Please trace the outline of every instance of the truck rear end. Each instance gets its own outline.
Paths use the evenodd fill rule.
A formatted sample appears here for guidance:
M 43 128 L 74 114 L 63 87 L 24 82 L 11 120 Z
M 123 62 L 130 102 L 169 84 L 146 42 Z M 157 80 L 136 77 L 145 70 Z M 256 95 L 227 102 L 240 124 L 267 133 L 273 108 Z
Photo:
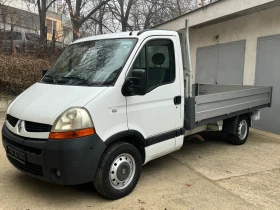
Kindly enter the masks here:
M 180 41 L 182 49 L 184 70 L 185 98 L 185 114 L 184 127 L 186 131 L 185 135 L 188 135 L 206 130 L 210 130 L 222 131 L 233 136 L 233 140 L 232 143 L 237 144 L 243 144 L 245 143 L 249 133 L 249 128 L 252 124 L 252 120 L 259 120 L 260 116 L 260 109 L 268 107 L 271 107 L 272 99 L 272 86 L 257 86 L 239 85 L 231 84 L 227 85 L 209 84 L 193 84 L 193 78 L 190 53 L 190 51 L 188 20 L 185 21 L 185 30 L 181 31 Z

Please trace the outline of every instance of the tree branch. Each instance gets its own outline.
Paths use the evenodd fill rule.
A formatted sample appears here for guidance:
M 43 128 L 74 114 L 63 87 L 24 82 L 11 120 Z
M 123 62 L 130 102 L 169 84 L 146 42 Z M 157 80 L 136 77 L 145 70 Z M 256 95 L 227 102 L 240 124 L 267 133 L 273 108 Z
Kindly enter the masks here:
M 52 1 L 46 8 L 46 12 L 49 8 L 49 7 L 57 0 L 52 0 Z
M 80 25 L 82 25 L 88 18 L 89 20 L 90 15 L 91 16 L 98 10 L 103 6 L 109 2 L 111 0 L 106 0 L 104 1 L 103 1 L 98 5 L 89 13 L 79 21 Z
M 73 8 L 71 2 L 71 0 L 65 0 L 67 5 L 68 5 L 68 7 L 71 19 L 75 18 L 74 17 L 74 15 L 73 12 L 74 14 Z
M 89 18 L 89 19 L 94 21 L 100 24 L 102 24 L 103 28 L 104 27 L 112 33 L 113 33 L 113 31 L 101 22 L 100 21 L 95 19 L 96 18 L 90 17 Z

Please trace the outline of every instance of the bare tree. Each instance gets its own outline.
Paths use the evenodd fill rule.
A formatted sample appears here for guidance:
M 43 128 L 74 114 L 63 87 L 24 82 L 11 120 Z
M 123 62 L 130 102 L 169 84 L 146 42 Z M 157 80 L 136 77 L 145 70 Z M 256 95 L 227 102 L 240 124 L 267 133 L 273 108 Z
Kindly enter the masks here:
M 67 8 L 67 14 L 70 18 L 73 36 L 73 41 L 79 37 L 112 32 L 132 30 L 140 30 L 145 28 L 149 28 L 160 23 L 176 17 L 196 8 L 202 6 L 201 1 L 204 4 L 208 3 L 212 0 L 65 0 L 65 4 Z
M 100 6 L 98 17 L 98 24 L 99 34 L 103 34 L 103 21 L 106 7 L 105 6 L 104 4 L 101 8 Z M 99 0 L 101 4 L 102 1 L 103 0 Z
M 4 33 L 3 37 L 2 37 L 5 41 L 9 40 L 10 42 L 10 52 L 11 54 L 15 53 L 14 39 L 14 26 L 18 24 L 20 22 L 20 18 L 19 15 L 15 9 L 9 6 L 10 1 L 6 0 L 0 0 L 0 13 L 2 20 L 3 26 L 3 30 L 5 33 L 6 29 L 6 24 L 8 23 L 10 26 L 10 30 L 9 34 Z M 8 38 L 7 39 L 7 40 L 4 39 Z M 4 37 L 7 36 L 9 37 Z M 3 44 L 4 46 L 4 41 Z
M 176 17 L 182 14 L 185 10 L 183 2 L 183 0 L 138 0 L 136 4 L 133 6 L 132 13 L 132 18 L 134 29 L 139 30 L 149 28 L 160 23 L 165 21 Z
M 85 0 L 75 0 L 73 1 L 69 0 L 65 0 L 68 7 L 69 12 L 71 20 L 73 33 L 73 40 L 75 40 L 80 37 L 80 29 L 85 22 L 90 19 L 91 16 L 97 12 L 101 8 L 111 0 L 105 0 L 99 1 L 97 5 L 90 5 L 93 7 L 86 7 L 87 1 Z
M 47 36 L 46 32 L 45 28 L 46 30 L 45 24 L 46 26 L 46 15 L 47 11 L 51 5 L 55 2 L 57 1 L 55 0 L 53 0 L 47 4 L 47 0 L 37 0 L 38 11 L 39 15 L 40 23 L 40 36 L 39 41 L 42 46 L 46 44 L 46 36 Z
M 7 30 L 6 29 L 7 17 L 9 13 L 9 10 L 7 6 L 8 4 L 9 6 L 10 0 L 0 0 L 0 14 L 3 25 L 3 31 Z
M 113 17 L 114 17 L 120 22 L 122 31 L 127 31 L 129 24 L 129 22 L 128 24 L 130 14 L 132 7 L 137 1 L 138 0 L 113 0 L 109 5 Z
M 149 28 L 153 26 L 171 19 L 175 18 L 192 10 L 205 5 L 213 1 L 211 0 L 139 0 L 133 5 L 131 14 L 132 16 L 132 21 L 131 25 L 133 25 L 133 29 L 138 30 Z

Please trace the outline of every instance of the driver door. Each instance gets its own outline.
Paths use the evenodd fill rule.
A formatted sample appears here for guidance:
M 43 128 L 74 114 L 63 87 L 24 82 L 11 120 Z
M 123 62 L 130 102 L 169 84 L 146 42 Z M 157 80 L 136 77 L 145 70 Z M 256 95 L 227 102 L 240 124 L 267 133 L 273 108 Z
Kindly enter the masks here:
M 174 150 L 176 142 L 176 122 L 180 118 L 181 106 L 175 99 L 179 97 L 181 99 L 179 75 L 176 71 L 176 65 L 174 44 L 176 40 L 169 36 L 169 37 L 148 38 L 142 46 L 133 62 L 131 69 L 143 69 L 146 71 L 147 85 L 146 95 L 137 95 L 127 97 L 127 109 L 128 127 L 129 129 L 138 131 L 145 137 L 147 145 L 146 151 L 147 155 L 146 160 L 147 161 L 168 153 Z

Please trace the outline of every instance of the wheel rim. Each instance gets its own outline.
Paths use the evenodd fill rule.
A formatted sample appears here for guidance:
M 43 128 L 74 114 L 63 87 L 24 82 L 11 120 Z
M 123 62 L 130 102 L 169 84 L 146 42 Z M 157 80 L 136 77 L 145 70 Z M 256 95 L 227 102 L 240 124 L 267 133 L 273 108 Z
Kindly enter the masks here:
M 240 140 L 244 140 L 246 138 L 248 130 L 248 125 L 246 120 L 241 120 L 243 121 L 240 121 L 238 129 L 238 135 Z
M 126 188 L 131 182 L 132 181 L 135 174 L 135 162 L 134 158 L 130 155 L 126 153 L 119 155 L 113 162 L 110 169 L 109 176 L 110 182 L 113 187 L 118 190 Z

